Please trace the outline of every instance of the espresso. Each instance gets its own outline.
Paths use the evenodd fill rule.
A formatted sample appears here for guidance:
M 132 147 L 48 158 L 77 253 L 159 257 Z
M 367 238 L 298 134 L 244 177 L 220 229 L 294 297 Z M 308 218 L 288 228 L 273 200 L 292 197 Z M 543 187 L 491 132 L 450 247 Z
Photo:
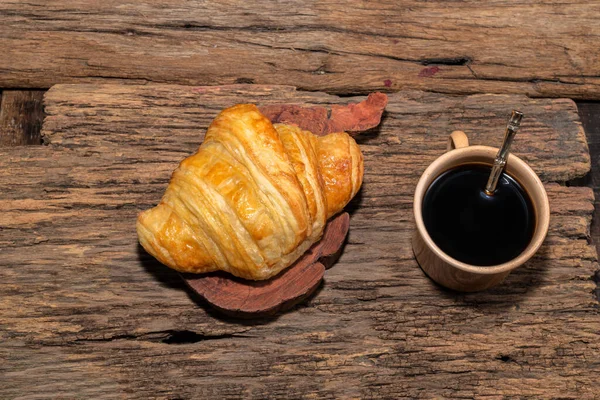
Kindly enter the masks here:
M 490 197 L 484 191 L 492 167 L 480 164 L 468 164 L 449 170 L 437 177 L 426 192 L 422 206 L 423 219 L 427 232 L 440 249 L 453 258 L 468 264 L 480 266 L 490 266 L 507 262 L 521 254 L 531 241 L 535 227 L 535 213 L 530 197 L 516 180 L 503 172 L 495 193 Z

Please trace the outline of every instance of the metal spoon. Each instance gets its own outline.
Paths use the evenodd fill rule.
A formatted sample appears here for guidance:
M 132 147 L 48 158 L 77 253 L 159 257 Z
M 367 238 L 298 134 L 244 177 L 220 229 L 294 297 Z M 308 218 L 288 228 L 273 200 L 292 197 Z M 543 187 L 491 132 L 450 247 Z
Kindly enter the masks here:
M 500 177 L 505 167 L 509 152 L 510 147 L 519 127 L 524 114 L 514 109 L 508 122 L 503 143 L 495 158 L 491 173 L 485 188 L 485 193 L 490 196 L 494 194 Z

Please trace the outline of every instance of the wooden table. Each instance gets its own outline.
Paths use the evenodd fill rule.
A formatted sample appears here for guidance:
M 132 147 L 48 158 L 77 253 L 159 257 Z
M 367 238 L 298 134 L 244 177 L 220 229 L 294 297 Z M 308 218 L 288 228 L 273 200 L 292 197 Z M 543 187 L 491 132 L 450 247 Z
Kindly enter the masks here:
M 0 144 L 0 160 L 0 398 L 381 398 L 595 398 L 597 377 L 600 372 L 599 308 L 593 276 L 600 267 L 592 239 L 600 238 L 600 224 L 591 224 L 598 181 L 598 110 L 600 64 L 593 40 L 600 32 L 597 4 L 538 2 L 517 5 L 505 3 L 338 2 L 258 4 L 251 2 L 212 4 L 180 1 L 131 3 L 65 0 L 0 3 Z M 386 90 L 391 98 L 381 126 L 359 138 L 365 158 L 365 186 L 349 207 L 352 228 L 343 254 L 316 294 L 293 310 L 271 319 L 241 321 L 223 317 L 187 291 L 176 274 L 149 257 L 138 245 L 134 225 L 136 213 L 157 203 L 177 162 L 197 149 L 208 122 L 223 108 L 238 102 L 332 105 L 358 101 L 371 90 Z M 411 253 L 412 196 L 417 180 L 428 164 L 445 151 L 446 135 L 454 129 L 465 130 L 474 144 L 500 145 L 507 114 L 514 107 L 527 114 L 513 151 L 529 163 L 545 182 L 551 204 L 551 228 L 545 244 L 535 258 L 492 291 L 463 295 L 437 287 L 421 272 Z M 45 146 L 23 146 L 39 142 L 40 126 Z M 579 116 L 575 103 L 566 97 L 581 99 Z M 40 111 L 45 92 L 45 117 Z

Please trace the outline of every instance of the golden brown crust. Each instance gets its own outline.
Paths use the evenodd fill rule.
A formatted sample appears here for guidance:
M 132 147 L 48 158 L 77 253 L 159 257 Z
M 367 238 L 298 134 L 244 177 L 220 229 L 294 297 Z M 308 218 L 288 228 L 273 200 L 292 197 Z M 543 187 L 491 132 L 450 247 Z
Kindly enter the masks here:
M 320 172 L 317 152 L 311 139 L 314 135 L 295 126 L 280 124 L 274 124 L 275 128 L 279 135 L 304 192 L 307 203 L 309 213 L 312 223 L 309 227 L 307 236 L 314 239 L 320 237 L 327 218 L 327 209 L 323 180 Z
M 274 126 L 258 110 L 256 106 L 241 104 L 222 111 L 209 127 L 204 141 L 197 153 L 183 160 L 173 174 L 165 195 L 158 206 L 140 214 L 137 226 L 139 239 L 144 248 L 164 264 L 179 271 L 199 273 L 222 270 L 247 279 L 268 279 L 290 265 L 321 237 L 327 218 L 341 210 L 358 190 L 362 179 L 362 156 L 354 140 L 344 133 L 338 133 L 319 138 L 294 126 L 278 124 Z
M 321 173 L 323 178 L 325 194 L 327 199 L 328 210 L 327 219 L 340 212 L 359 190 L 362 183 L 363 171 L 363 160 L 362 155 L 358 146 L 352 137 L 343 132 L 333 133 L 318 138 L 318 155 Z

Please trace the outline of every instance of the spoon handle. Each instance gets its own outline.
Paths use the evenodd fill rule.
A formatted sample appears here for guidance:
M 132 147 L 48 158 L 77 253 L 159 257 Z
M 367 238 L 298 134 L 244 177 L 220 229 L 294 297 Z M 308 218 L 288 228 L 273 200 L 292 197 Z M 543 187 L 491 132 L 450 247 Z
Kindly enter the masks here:
M 519 127 L 523 117 L 523 113 L 514 109 L 508 122 L 503 143 L 497 154 L 493 165 L 492 170 L 485 189 L 485 193 L 488 195 L 493 195 L 496 189 L 500 177 L 505 167 L 509 152 L 510 147 Z

